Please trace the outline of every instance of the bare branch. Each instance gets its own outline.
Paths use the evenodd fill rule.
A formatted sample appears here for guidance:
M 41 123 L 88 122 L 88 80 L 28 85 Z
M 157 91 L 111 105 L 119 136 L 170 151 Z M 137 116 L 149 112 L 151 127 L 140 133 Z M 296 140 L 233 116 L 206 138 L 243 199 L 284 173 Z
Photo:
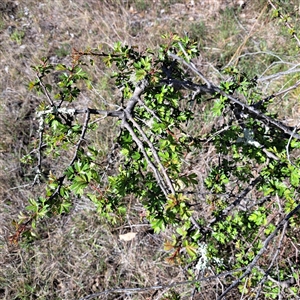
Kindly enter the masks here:
M 46 87 L 41 79 L 41 77 L 37 75 L 38 81 L 39 79 L 39 84 L 42 88 L 45 95 L 48 101 L 52 108 L 54 105 L 54 104 L 48 92 Z
M 43 135 L 44 133 L 44 116 L 40 116 L 39 121 L 39 129 L 38 127 L 39 141 L 38 147 L 36 150 L 37 160 L 38 160 L 36 168 L 36 174 L 32 184 L 33 185 L 37 182 L 38 182 L 41 175 L 42 156 Z
M 148 85 L 148 84 L 147 80 L 141 80 L 143 81 L 139 81 L 136 86 L 132 96 L 128 102 L 126 109 L 125 109 L 128 115 L 131 115 L 135 106 L 138 102 L 142 93 L 143 93 L 145 89 Z
M 299 63 L 288 70 L 280 72 L 270 75 L 258 78 L 257 81 L 257 82 L 261 82 L 270 80 L 278 78 L 282 76 L 300 72 L 300 69 L 297 69 L 295 68 L 299 66 Z
M 196 283 L 209 281 L 219 279 L 219 278 L 227 276 L 240 271 L 242 271 L 246 268 L 240 268 L 235 270 L 231 271 L 224 272 L 216 275 L 204 277 L 202 277 L 198 279 L 190 281 L 177 282 L 167 285 L 163 285 L 153 286 L 141 288 L 120 288 L 112 289 L 97 293 L 89 295 L 80 299 L 81 300 L 90 300 L 100 296 L 109 294 L 118 293 L 139 293 L 146 292 L 150 290 L 154 290 L 170 288 L 176 287 L 182 285 L 194 284 Z
M 38 112 L 37 115 L 39 117 L 43 115 L 54 114 L 65 114 L 73 116 L 73 115 L 86 114 L 88 110 L 90 115 L 101 115 L 120 118 L 124 115 L 123 110 L 120 109 L 112 111 L 94 109 L 90 108 L 79 109 L 67 108 L 63 107 L 63 108 L 52 107 L 52 108 L 44 110 Z
M 178 56 L 174 54 L 170 53 L 167 54 L 172 58 L 181 62 L 185 65 L 190 69 L 204 81 L 208 88 L 212 87 L 211 86 L 211 83 L 207 80 L 201 72 L 197 70 L 194 66 L 187 62 L 182 58 L 181 58 Z
M 90 119 L 90 115 L 89 108 L 86 113 L 86 117 L 83 125 L 80 137 L 76 145 L 76 147 L 75 152 L 71 161 L 69 165 L 72 166 L 76 159 L 77 159 L 78 153 L 79 150 L 81 145 L 84 140 L 86 133 L 86 132 L 88 128 L 88 124 Z

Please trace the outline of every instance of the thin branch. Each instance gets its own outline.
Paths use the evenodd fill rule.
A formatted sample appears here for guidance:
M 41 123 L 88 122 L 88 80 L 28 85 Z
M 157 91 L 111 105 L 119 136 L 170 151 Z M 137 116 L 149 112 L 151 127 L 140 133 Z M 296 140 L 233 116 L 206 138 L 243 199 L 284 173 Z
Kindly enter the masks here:
M 37 160 L 38 160 L 36 168 L 36 174 L 32 184 L 33 185 L 37 182 L 38 182 L 41 175 L 42 156 L 43 137 L 44 131 L 44 116 L 40 116 L 39 121 L 39 126 L 38 130 L 39 138 L 39 142 L 37 150 Z
M 90 118 L 90 114 L 89 109 L 86 109 L 86 117 L 83 125 L 81 134 L 79 139 L 76 145 L 76 148 L 72 159 L 70 163 L 69 162 L 69 167 L 73 165 L 78 155 L 78 152 L 82 143 L 84 140 L 87 131 Z M 40 136 L 38 150 L 38 171 L 40 171 L 41 165 L 41 154 L 42 140 L 44 128 L 44 123 L 43 116 L 45 115 L 40 112 L 42 114 L 39 114 L 40 120 Z M 54 192 L 48 197 L 47 201 L 50 203 L 58 195 L 63 185 L 63 183 L 66 177 L 66 173 L 57 179 L 58 184 Z M 25 224 L 28 224 L 33 221 L 34 217 L 32 215 L 26 222 Z
M 139 99 L 139 104 L 144 107 L 147 112 L 151 114 L 154 118 L 161 122 L 161 120 L 157 114 L 147 106 L 146 105 L 142 99 Z
M 284 17 L 281 13 L 279 13 L 279 17 L 283 20 L 284 20 L 285 25 L 291 30 L 293 30 L 294 29 L 292 25 L 288 24 L 290 23 L 286 21 Z M 294 37 L 298 44 L 298 47 L 300 47 L 300 41 L 295 32 L 293 32 L 292 35 Z M 273 9 L 277 10 L 276 6 L 273 4 L 271 0 L 268 0 L 269 4 L 271 5 Z
M 262 206 L 266 201 L 270 200 L 271 196 L 269 195 L 267 196 L 266 196 L 260 199 L 256 202 L 252 202 L 252 204 L 248 206 L 247 207 L 248 210 L 251 210 L 252 207 L 257 206 Z
M 88 56 L 90 55 L 104 57 L 119 57 L 122 55 L 114 54 L 109 54 L 102 52 L 86 51 L 81 51 L 74 48 L 72 50 L 72 55 L 74 56 L 78 55 L 79 56 Z
M 269 101 L 274 98 L 284 94 L 288 92 L 297 88 L 300 84 L 300 80 L 299 80 L 292 86 L 286 89 L 273 94 L 269 96 L 254 104 L 253 107 L 257 108 L 257 109 L 263 104 Z
M 240 203 L 246 196 L 262 179 L 262 178 L 263 177 L 259 176 L 252 181 L 250 183 L 236 198 L 236 200 L 232 203 L 225 209 L 221 212 L 219 216 L 212 219 L 209 223 L 208 227 L 211 228 L 216 222 L 221 220 L 222 218 L 226 217 L 229 212 L 235 207 L 239 205 Z
M 81 134 L 79 139 L 76 145 L 76 147 L 75 152 L 71 161 L 69 165 L 70 166 L 72 166 L 77 158 L 78 154 L 78 152 L 82 143 L 84 140 L 88 126 L 90 118 L 90 112 L 88 108 L 86 112 L 86 117 L 83 125 Z
M 39 84 L 42 88 L 45 95 L 48 101 L 52 108 L 54 105 L 54 104 L 50 96 L 46 87 L 41 79 L 41 77 L 37 75 L 38 81 L 39 79 Z
M 230 60 L 225 67 L 225 68 L 234 63 L 232 62 L 236 56 L 238 61 L 239 59 L 239 55 L 242 51 L 246 44 L 249 40 L 255 31 L 255 29 L 257 26 L 257 25 L 261 18 L 264 14 L 267 7 L 267 5 L 265 5 L 261 11 L 259 15 L 256 19 L 256 22 L 254 22 L 250 30 L 247 34 L 243 41 L 239 46 Z M 236 60 L 235 64 L 239 63 Z
M 294 66 L 288 70 L 280 72 L 270 75 L 258 78 L 257 81 L 257 82 L 261 82 L 270 80 L 275 79 L 282 76 L 300 72 L 300 69 L 296 69 L 294 68 L 300 65 L 298 64 Z
M 292 137 L 291 135 L 286 146 L 286 148 L 287 158 L 290 164 L 298 168 L 299 168 L 298 166 L 293 163 L 290 159 L 290 154 L 289 149 L 292 138 Z M 295 127 L 293 131 L 294 132 L 295 132 L 300 124 L 300 121 Z
M 258 253 L 247 267 L 245 272 L 227 288 L 217 299 L 217 300 L 221 300 L 229 291 L 236 287 L 241 280 L 250 274 L 252 270 L 256 265 L 258 261 L 267 249 L 269 244 L 279 231 L 288 223 L 290 218 L 297 213 L 300 209 L 300 204 L 298 204 L 290 213 L 285 216 L 276 227 L 275 229 L 265 240 L 262 247 Z
M 192 291 L 191 295 L 190 300 L 193 300 L 196 293 L 197 287 L 194 285 L 192 289 Z M 196 280 L 199 280 L 200 274 L 200 270 L 198 270 L 198 273 L 196 277 Z
M 233 64 L 238 60 L 242 58 L 247 56 L 262 55 L 269 55 L 275 57 L 280 61 L 283 63 L 282 58 L 281 58 L 277 55 L 273 53 L 270 51 L 258 51 L 256 52 L 246 52 L 233 59 L 232 59 L 231 63 Z M 228 63 L 227 65 L 229 65 Z
M 292 277 L 289 279 L 282 281 L 280 281 L 276 280 L 272 277 L 265 271 L 259 267 L 257 266 L 258 271 L 262 272 L 267 279 L 273 282 L 279 286 L 283 288 L 288 288 L 295 283 L 295 281 L 294 277 Z M 300 299 L 299 297 L 296 299 Z
M 204 81 L 208 88 L 212 87 L 210 81 L 207 80 L 203 74 L 194 67 L 194 66 L 187 62 L 182 58 L 174 54 L 170 53 L 167 54 L 172 58 L 181 62 L 190 69 Z
M 163 285 L 153 286 L 141 288 L 119 288 L 107 290 L 97 293 L 86 296 L 80 299 L 81 300 L 90 300 L 100 296 L 109 294 L 118 293 L 139 293 L 146 292 L 152 290 L 154 290 L 163 289 L 176 287 L 182 285 L 194 284 L 200 282 L 204 282 L 218 279 L 218 278 L 227 276 L 240 271 L 242 271 L 246 268 L 241 268 L 234 270 L 225 272 L 215 275 L 206 277 L 202 277 L 198 279 L 190 281 L 177 282 L 167 285 Z
M 296 133 L 295 133 L 287 126 L 277 121 L 266 115 L 265 115 L 261 112 L 253 107 L 243 103 L 239 100 L 228 94 L 216 87 L 214 87 L 215 91 L 215 92 L 219 93 L 228 99 L 234 104 L 239 105 L 240 109 L 246 112 L 260 120 L 260 121 L 265 122 L 269 125 L 275 127 L 286 134 L 300 140 L 300 134 Z
M 40 111 L 37 114 L 38 117 L 41 117 L 42 115 L 55 114 L 65 114 L 73 116 L 73 115 L 86 114 L 88 110 L 90 115 L 101 115 L 121 118 L 124 114 L 123 110 L 120 109 L 111 111 L 94 109 L 90 108 L 79 109 L 75 109 L 65 108 L 66 107 L 60 108 L 52 107 L 52 108 Z
M 218 87 L 212 84 L 205 78 L 206 85 L 199 85 L 189 82 L 183 84 L 183 88 L 189 88 L 193 90 L 200 89 L 201 92 L 212 94 L 219 94 L 223 96 L 229 100 L 233 104 L 239 106 L 240 110 L 251 115 L 261 121 L 266 123 L 266 124 L 274 127 L 278 129 L 288 135 L 300 140 L 300 134 L 292 132 L 294 130 L 280 122 L 275 120 L 259 111 L 253 106 L 248 105 L 244 103 L 240 100 L 225 92 Z M 195 68 L 181 58 L 173 54 L 168 54 L 173 58 L 183 62 L 187 66 L 194 71 Z M 202 77 L 204 75 L 200 74 Z
M 264 275 L 262 279 L 260 280 L 259 284 L 261 289 L 264 283 L 268 278 L 272 278 L 269 274 L 270 271 L 274 264 L 277 257 L 278 256 L 281 249 L 281 247 L 286 231 L 287 227 L 287 223 L 285 223 L 283 227 L 283 228 L 280 239 L 279 240 L 278 245 L 275 252 L 271 262 L 269 265 L 267 270 L 265 272 L 264 270 Z M 284 282 L 278 282 L 277 280 L 278 285 L 283 286 L 284 284 Z M 254 299 L 258 299 L 258 295 L 257 297 Z
M 124 119 L 122 121 L 122 126 L 127 129 L 135 143 L 136 143 L 138 147 L 143 154 L 148 164 L 153 171 L 155 177 L 157 182 L 161 188 L 165 196 L 167 197 L 169 193 L 168 192 L 166 185 L 161 175 L 156 167 L 153 163 L 148 155 L 142 142 L 137 136 L 129 123 Z
M 76 145 L 75 151 L 72 159 L 68 167 L 72 166 L 77 158 L 80 147 L 85 138 L 86 133 L 88 128 L 88 124 L 90 119 L 90 115 L 89 110 L 88 108 L 86 111 L 86 117 L 83 125 L 81 134 L 79 139 Z M 57 194 L 59 194 L 61 188 L 66 177 L 66 175 L 65 174 L 60 177 L 57 180 L 59 183 L 56 189 L 51 195 L 48 199 L 48 202 L 50 202 L 55 198 Z
M 143 138 L 144 140 L 148 145 L 152 152 L 154 158 L 158 166 L 160 171 L 163 175 L 165 179 L 166 184 L 168 185 L 169 189 L 172 194 L 175 194 L 175 190 L 171 181 L 163 165 L 162 164 L 158 154 L 155 148 L 147 136 L 139 125 L 134 119 L 131 115 L 127 115 L 126 117 L 131 121 L 133 125 L 139 132 Z

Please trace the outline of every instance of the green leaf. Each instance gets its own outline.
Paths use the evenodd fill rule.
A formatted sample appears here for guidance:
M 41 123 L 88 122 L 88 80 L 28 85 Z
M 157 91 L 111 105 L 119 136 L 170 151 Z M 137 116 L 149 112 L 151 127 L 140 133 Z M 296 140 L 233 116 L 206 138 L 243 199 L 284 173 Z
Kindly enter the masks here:
M 65 201 L 64 202 L 60 204 L 59 208 L 59 212 L 60 214 L 65 213 L 69 213 L 70 211 L 71 206 L 72 208 L 72 203 Z
M 295 187 L 299 187 L 299 181 L 300 173 L 298 169 L 299 168 L 293 168 L 292 172 L 291 173 L 290 180 L 291 178 L 291 184 Z
M 26 206 L 26 210 L 32 211 L 34 212 L 38 212 L 39 206 L 38 202 L 34 199 L 30 198 L 29 200 L 28 198 L 28 203 L 29 201 L 30 205 Z
M 77 195 L 82 195 L 85 187 L 88 185 L 87 179 L 79 176 L 76 176 L 74 180 L 73 179 L 73 183 L 70 188 L 75 192 L 73 193 L 79 194 Z
M 221 97 L 220 99 L 215 100 L 214 105 L 212 109 L 213 113 L 215 116 L 219 116 L 221 115 L 224 108 L 224 101 Z
M 187 235 L 187 231 L 182 227 L 180 227 L 176 229 L 176 232 L 182 236 L 183 237 L 185 237 Z
M 56 71 L 65 71 L 67 69 L 65 65 L 63 64 L 58 64 L 55 68 Z
M 158 234 L 161 231 L 165 230 L 165 225 L 163 220 L 161 219 L 156 219 L 151 222 L 151 226 L 154 230 L 154 232 Z
M 272 18 L 278 18 L 279 16 L 279 10 L 277 9 L 273 9 L 272 12 Z
M 141 156 L 140 152 L 137 151 L 132 154 L 132 158 L 134 161 L 138 161 L 141 157 Z M 122 154 L 124 155 L 123 152 Z
M 197 247 L 192 246 L 190 245 L 186 245 L 185 248 L 190 257 L 194 259 L 195 258 L 197 257 Z

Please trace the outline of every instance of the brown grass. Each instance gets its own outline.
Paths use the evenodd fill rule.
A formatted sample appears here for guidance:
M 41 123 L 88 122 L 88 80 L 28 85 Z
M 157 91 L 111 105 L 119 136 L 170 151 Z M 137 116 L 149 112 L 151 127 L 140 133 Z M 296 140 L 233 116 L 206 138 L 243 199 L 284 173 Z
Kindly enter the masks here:
M 8 300 L 15 299 L 77 299 L 93 293 L 112 288 L 153 286 L 187 280 L 187 272 L 179 266 L 169 265 L 164 261 L 167 254 L 162 251 L 163 243 L 168 236 L 168 232 L 156 236 L 140 218 L 141 206 L 133 200 L 126 222 L 117 228 L 110 228 L 104 220 L 99 219 L 93 205 L 84 199 L 74 199 L 74 208 L 70 214 L 43 221 L 37 231 L 38 239 L 30 244 L 10 245 L 7 238 L 14 232 L 13 222 L 26 205 L 27 199 L 41 190 L 43 186 L 31 188 L 34 173 L 18 160 L 31 150 L 29 145 L 37 125 L 34 121 L 34 108 L 38 100 L 37 95 L 28 91 L 27 84 L 36 76 L 29 66 L 36 64 L 44 55 L 54 62 L 67 62 L 72 48 L 83 49 L 88 47 L 104 49 L 112 48 L 114 43 L 120 41 L 141 47 L 154 47 L 159 43 L 161 34 L 172 31 L 181 34 L 188 32 L 200 41 L 201 55 L 196 62 L 197 66 L 213 80 L 220 80 L 222 67 L 248 51 L 263 51 L 265 46 L 268 51 L 280 52 L 285 57 L 293 55 L 292 51 L 285 55 L 287 36 L 281 35 L 280 28 L 275 26 L 265 7 L 267 1 L 243 1 L 234 1 L 178 1 L 106 0 L 74 1 L 64 0 L 42 1 L 31 0 L 19 2 L 4 0 L 0 4 L 0 173 L 0 298 Z M 81 103 L 103 108 L 103 98 L 109 103 L 115 102 L 116 94 L 112 89 L 108 70 L 104 70 L 101 64 L 92 72 L 94 89 L 85 93 Z M 151 291 L 141 294 L 108 294 L 98 299 L 162 299 L 167 289 L 157 292 Z M 200 121 L 190 127 L 195 132 L 205 132 L 211 124 L 212 119 L 205 104 L 198 108 Z M 112 146 L 114 121 L 109 121 L 99 135 L 99 144 L 105 151 Z M 208 167 L 210 157 L 201 157 L 195 167 L 202 182 Z M 211 299 L 215 294 L 215 286 L 209 286 L 206 293 L 202 293 L 193 299 Z M 119 241 L 119 235 L 130 231 L 137 232 L 136 238 L 129 242 Z M 299 115 L 299 109 L 282 99 L 293 119 Z M 192 291 L 192 287 L 182 286 L 177 289 L 185 300 Z M 292 99 L 298 101 L 298 93 L 294 92 Z M 278 89 L 281 83 L 277 82 L 273 85 Z M 271 64 L 267 61 L 265 69 Z M 292 41 L 289 47 L 295 47 Z M 249 62 L 245 60 L 245 69 Z

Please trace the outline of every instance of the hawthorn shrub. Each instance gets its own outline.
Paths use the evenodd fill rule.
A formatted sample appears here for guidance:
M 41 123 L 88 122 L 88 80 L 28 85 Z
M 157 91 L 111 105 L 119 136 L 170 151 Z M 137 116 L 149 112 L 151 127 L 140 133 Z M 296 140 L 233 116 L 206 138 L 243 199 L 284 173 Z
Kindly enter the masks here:
M 273 99 L 297 87 L 298 81 L 283 91 L 264 97 L 259 85 L 263 78 L 249 78 L 236 67 L 225 68 L 222 81 L 218 84 L 213 83 L 196 68 L 192 61 L 198 54 L 196 44 L 188 38 L 173 34 L 164 36 L 165 43 L 157 49 L 138 50 L 134 47 L 116 43 L 113 51 L 101 52 L 96 49 L 81 51 L 73 49 L 71 65 L 53 64 L 44 59 L 33 68 L 38 76 L 28 86 L 36 91 L 41 100 L 36 110 L 37 133 L 32 143 L 32 151 L 22 159 L 23 163 L 34 167 L 33 184 L 44 184 L 45 192 L 35 198 L 29 199 L 26 211 L 21 214 L 10 242 L 17 243 L 20 238 L 29 241 L 38 238 L 36 228 L 42 219 L 69 212 L 78 196 L 94 203 L 100 216 L 112 224 L 119 224 L 125 217 L 128 206 L 127 195 L 134 196 L 144 207 L 143 217 L 150 223 L 155 233 L 159 233 L 167 228 L 172 228 L 173 234 L 163 247 L 170 252 L 168 262 L 185 265 L 189 275 L 188 283 L 193 285 L 196 292 L 208 278 L 216 285 L 221 282 L 223 287 L 218 296 L 221 300 L 226 294 L 271 299 L 282 295 L 286 299 L 293 299 L 299 292 L 299 273 L 297 264 L 299 221 L 299 184 L 300 176 L 298 150 L 300 146 L 300 135 L 295 127 L 290 127 L 277 120 L 277 113 L 268 109 Z M 81 94 L 93 85 L 89 78 L 89 70 L 99 63 L 99 59 L 103 60 L 114 81 L 114 89 L 119 90 L 119 98 L 113 103 L 107 103 L 101 108 L 82 106 Z M 96 137 L 101 136 L 102 124 L 109 118 L 115 118 L 115 127 L 111 129 L 115 137 L 113 146 L 108 149 L 101 148 Z M 196 156 L 199 160 L 210 157 L 205 163 L 208 171 L 203 180 L 196 170 Z M 203 114 L 217 120 L 213 126 L 203 131 L 205 117 L 199 121 L 199 106 Z

